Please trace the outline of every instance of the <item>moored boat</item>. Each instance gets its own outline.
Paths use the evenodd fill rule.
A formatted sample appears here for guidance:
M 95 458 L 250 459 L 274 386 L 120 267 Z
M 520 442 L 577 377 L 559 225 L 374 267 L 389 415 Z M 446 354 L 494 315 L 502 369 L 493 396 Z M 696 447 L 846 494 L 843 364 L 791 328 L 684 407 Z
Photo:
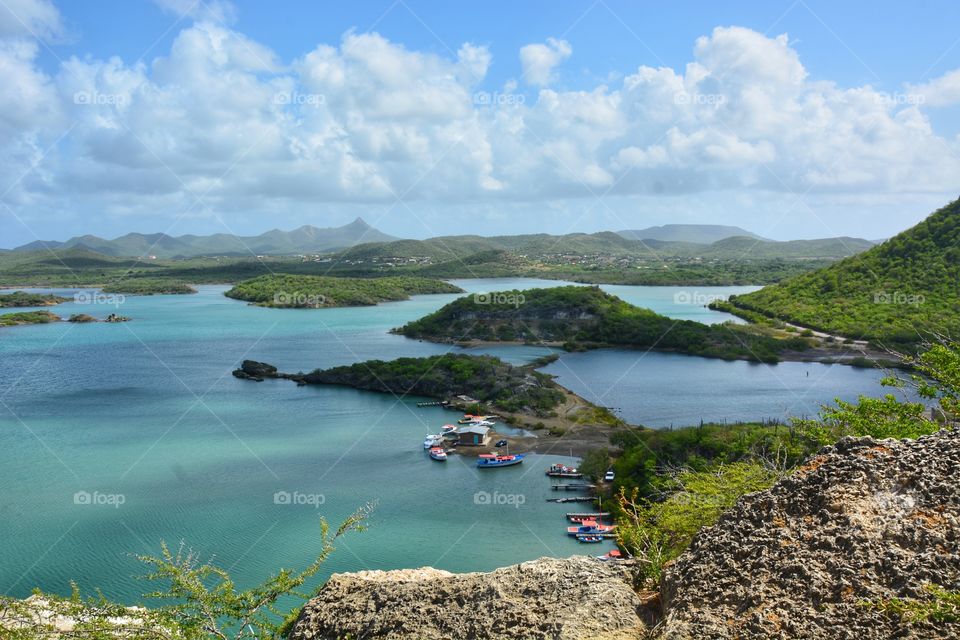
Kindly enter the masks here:
M 429 454 L 430 458 L 436 461 L 446 461 L 448 457 L 447 453 L 440 447 L 434 447 L 429 450 Z
M 492 468 L 510 466 L 522 463 L 525 454 L 504 455 L 490 454 L 481 454 L 477 460 L 477 468 Z
M 618 549 L 613 549 L 606 554 L 595 557 L 603 561 L 615 560 L 619 560 L 624 559 L 622 552 Z
M 586 521 L 579 526 L 571 527 L 567 527 L 567 533 L 574 536 L 581 535 L 601 534 L 612 533 L 615 528 L 615 525 L 601 525 L 594 521 Z
M 579 535 L 575 537 L 581 543 L 598 543 L 603 541 L 603 537 L 596 535 Z
M 423 449 L 430 449 L 439 445 L 443 442 L 443 437 L 439 435 L 432 434 L 428 434 L 425 438 L 423 445 Z
M 568 466 L 561 464 L 553 464 L 546 470 L 546 475 L 551 477 L 572 478 L 582 478 L 583 474 L 577 468 Z

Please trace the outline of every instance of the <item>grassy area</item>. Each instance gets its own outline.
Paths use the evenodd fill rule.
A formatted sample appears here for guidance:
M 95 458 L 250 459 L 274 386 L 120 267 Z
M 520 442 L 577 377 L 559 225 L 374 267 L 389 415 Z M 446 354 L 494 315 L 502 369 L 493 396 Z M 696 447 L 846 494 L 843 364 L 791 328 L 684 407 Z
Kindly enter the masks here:
M 743 359 L 766 362 L 778 362 L 778 353 L 786 350 L 801 351 L 809 347 L 808 341 L 801 337 L 777 338 L 752 328 L 735 324 L 709 325 L 691 321 L 676 320 L 630 304 L 595 287 L 568 286 L 555 288 L 507 291 L 463 297 L 424 317 L 394 331 L 408 337 L 438 341 L 461 342 L 467 341 L 540 343 L 561 345 L 570 350 L 615 346 L 652 349 L 727 359 Z
M 239 283 L 224 294 L 229 297 L 250 302 L 259 306 L 286 308 L 313 308 L 372 305 L 382 302 L 408 299 L 413 294 L 461 293 L 463 289 L 439 280 L 411 277 L 347 278 L 280 274 L 263 276 Z

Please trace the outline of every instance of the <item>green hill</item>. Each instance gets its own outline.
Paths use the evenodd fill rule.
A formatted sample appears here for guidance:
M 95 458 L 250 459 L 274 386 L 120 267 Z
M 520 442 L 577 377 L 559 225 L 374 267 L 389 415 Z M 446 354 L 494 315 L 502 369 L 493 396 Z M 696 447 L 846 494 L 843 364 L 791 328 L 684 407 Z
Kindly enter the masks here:
M 731 298 L 733 306 L 823 331 L 895 346 L 915 345 L 931 332 L 947 333 L 955 337 L 960 335 L 960 199 L 942 208 L 914 227 L 865 252 L 812 272 L 800 275 L 752 293 Z
M 569 349 L 609 347 L 614 346 L 672 351 L 708 357 L 773 362 L 779 361 L 778 354 L 786 350 L 802 351 L 809 346 L 804 338 L 778 339 L 741 325 L 707 325 L 692 321 L 676 320 L 630 304 L 595 287 L 567 286 L 553 288 L 476 294 L 457 299 L 433 313 L 393 331 L 409 337 L 442 342 L 521 342 L 563 345 Z

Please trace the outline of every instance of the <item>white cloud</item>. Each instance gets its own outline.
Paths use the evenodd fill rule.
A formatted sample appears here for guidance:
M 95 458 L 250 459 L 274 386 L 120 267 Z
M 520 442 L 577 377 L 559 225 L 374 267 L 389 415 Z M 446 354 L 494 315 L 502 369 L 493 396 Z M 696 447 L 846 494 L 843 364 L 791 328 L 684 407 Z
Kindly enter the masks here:
M 210 21 L 230 24 L 236 17 L 236 7 L 228 0 L 153 0 L 160 8 L 181 18 L 188 17 L 198 21 Z
M 903 95 L 903 102 L 914 101 L 934 107 L 942 107 L 960 104 L 960 69 L 955 69 L 927 83 L 907 86 L 907 93 Z M 896 94 L 893 99 L 896 100 Z
M 112 217 L 217 215 L 226 220 L 276 215 L 292 226 L 323 207 L 370 215 L 411 215 L 448 225 L 446 212 L 461 211 L 460 229 L 475 224 L 478 210 L 491 220 L 509 220 L 514 212 L 535 210 L 555 222 L 563 211 L 630 216 L 640 201 L 651 212 L 667 207 L 657 198 L 677 198 L 675 208 L 699 207 L 710 215 L 721 201 L 738 211 L 756 207 L 796 205 L 796 195 L 842 211 L 855 198 L 902 198 L 909 193 L 924 206 L 955 191 L 960 142 L 937 136 L 921 104 L 903 104 L 870 87 L 846 87 L 811 79 L 785 36 L 770 38 L 742 27 L 718 28 L 695 42 L 691 61 L 681 70 L 641 66 L 615 83 L 572 92 L 543 88 L 535 95 L 515 94 L 515 84 L 500 89 L 514 100 L 475 100 L 493 59 L 488 48 L 466 43 L 451 57 L 411 50 L 376 33 L 347 33 L 337 44 L 322 44 L 293 61 L 283 61 L 269 48 L 221 24 L 200 20 L 179 32 L 168 53 L 148 63 L 130 65 L 119 59 L 71 58 L 51 77 L 36 65 L 37 45 L 16 34 L 0 40 L 0 83 L 20 89 L 0 93 L 0 182 L 10 184 L 36 165 L 6 196 L 25 220 L 64 215 Z M 527 56 L 528 81 L 544 85 L 570 46 L 554 39 Z M 953 74 L 925 84 L 938 105 L 952 100 Z
M 529 84 L 540 86 L 546 86 L 555 80 L 554 68 L 572 55 L 572 48 L 567 41 L 549 38 L 545 44 L 539 43 L 526 45 L 520 49 L 520 58 L 524 80 Z
M 59 38 L 63 34 L 64 28 L 60 13 L 50 0 L 4 0 L 0 5 L 0 38 L 15 36 L 37 38 L 43 40 L 50 40 Z

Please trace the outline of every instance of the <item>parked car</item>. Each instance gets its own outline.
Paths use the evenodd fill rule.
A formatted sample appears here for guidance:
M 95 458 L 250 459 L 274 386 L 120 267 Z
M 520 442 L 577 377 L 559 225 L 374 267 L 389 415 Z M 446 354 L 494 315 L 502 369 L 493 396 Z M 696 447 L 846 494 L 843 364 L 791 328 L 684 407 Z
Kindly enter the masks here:
M 503 439 L 496 442 L 495 447 L 499 448 L 502 447 L 507 446 L 508 443 L 506 439 Z
M 615 478 L 615 474 L 613 470 L 612 469 L 607 471 L 604 477 L 604 481 L 607 482 L 613 482 Z

